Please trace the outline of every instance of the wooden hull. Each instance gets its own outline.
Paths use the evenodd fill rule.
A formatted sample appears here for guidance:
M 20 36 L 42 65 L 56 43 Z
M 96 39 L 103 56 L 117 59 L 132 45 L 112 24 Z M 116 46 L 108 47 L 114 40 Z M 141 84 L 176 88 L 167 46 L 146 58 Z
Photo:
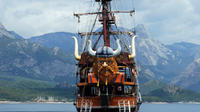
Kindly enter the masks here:
M 98 107 L 94 108 L 96 107 L 92 108 L 91 112 L 120 112 L 118 107 L 112 107 L 106 108 Z M 131 111 L 129 112 L 136 112 L 136 108 L 135 107 L 131 107 Z M 81 112 L 80 108 L 77 108 L 77 112 Z M 85 110 L 81 111 L 84 112 L 84 111 Z M 126 111 L 127 112 L 128 112 L 128 110 Z M 120 111 L 123 112 L 124 112 L 124 111 Z
M 108 96 L 107 99 L 103 99 L 104 101 L 100 100 L 103 98 L 99 96 L 94 96 L 96 97 L 79 97 L 77 98 L 76 107 L 78 112 L 84 112 L 85 110 L 85 108 L 89 110 L 91 110 L 91 112 L 120 112 L 120 108 L 121 110 L 121 112 L 124 112 L 124 109 L 128 110 L 126 111 L 129 112 L 136 112 L 136 108 L 137 106 L 136 101 L 136 97 L 134 96 Z M 85 106 L 86 104 L 87 106 L 87 107 Z

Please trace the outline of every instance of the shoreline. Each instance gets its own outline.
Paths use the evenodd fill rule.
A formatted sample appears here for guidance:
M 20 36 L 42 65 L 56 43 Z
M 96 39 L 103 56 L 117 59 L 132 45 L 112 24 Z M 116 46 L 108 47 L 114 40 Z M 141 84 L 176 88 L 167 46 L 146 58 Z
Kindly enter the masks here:
M 143 102 L 143 104 L 200 104 L 200 102 Z
M 10 101 L 0 101 L 0 104 L 73 104 L 73 102 L 28 102 L 30 101 L 24 102 Z M 143 104 L 200 104 L 200 102 L 143 102 Z
M 0 104 L 73 104 L 73 102 L 30 102 L 32 101 L 28 102 L 30 101 L 25 102 L 11 101 L 0 101 Z

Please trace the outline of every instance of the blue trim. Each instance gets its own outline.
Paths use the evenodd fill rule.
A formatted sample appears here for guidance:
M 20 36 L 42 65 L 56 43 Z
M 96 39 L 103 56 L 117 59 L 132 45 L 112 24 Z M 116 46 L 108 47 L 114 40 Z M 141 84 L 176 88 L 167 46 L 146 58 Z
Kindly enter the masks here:
M 90 74 L 89 78 L 90 76 L 90 80 L 91 82 L 89 83 L 92 83 L 92 78 Z
M 115 82 L 118 76 L 117 74 L 113 81 Z
M 121 83 L 123 83 L 123 79 L 124 75 L 122 75 L 121 78 Z

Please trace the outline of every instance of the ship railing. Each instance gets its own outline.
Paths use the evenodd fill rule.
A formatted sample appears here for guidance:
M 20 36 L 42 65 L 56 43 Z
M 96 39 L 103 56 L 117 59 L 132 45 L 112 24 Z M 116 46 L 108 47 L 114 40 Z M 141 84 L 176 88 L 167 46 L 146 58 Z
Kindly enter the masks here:
M 92 110 L 92 108 L 93 102 L 88 100 L 81 100 L 81 103 L 80 112 L 91 112 Z
M 119 103 L 118 104 L 119 112 L 131 112 L 130 101 L 128 100 L 121 100 L 117 102 Z

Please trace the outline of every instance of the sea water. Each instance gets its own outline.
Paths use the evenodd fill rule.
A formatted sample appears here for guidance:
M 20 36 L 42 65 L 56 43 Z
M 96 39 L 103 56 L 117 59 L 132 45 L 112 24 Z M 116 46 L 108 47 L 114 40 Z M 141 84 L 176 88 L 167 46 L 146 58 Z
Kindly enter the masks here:
M 76 110 L 73 104 L 0 104 L 0 112 L 76 112 Z M 140 112 L 200 112 L 200 104 L 178 104 L 174 103 L 172 104 L 142 104 L 140 110 Z
M 172 103 L 170 104 L 142 104 L 140 108 L 140 112 L 200 112 L 200 104 L 182 104 Z

